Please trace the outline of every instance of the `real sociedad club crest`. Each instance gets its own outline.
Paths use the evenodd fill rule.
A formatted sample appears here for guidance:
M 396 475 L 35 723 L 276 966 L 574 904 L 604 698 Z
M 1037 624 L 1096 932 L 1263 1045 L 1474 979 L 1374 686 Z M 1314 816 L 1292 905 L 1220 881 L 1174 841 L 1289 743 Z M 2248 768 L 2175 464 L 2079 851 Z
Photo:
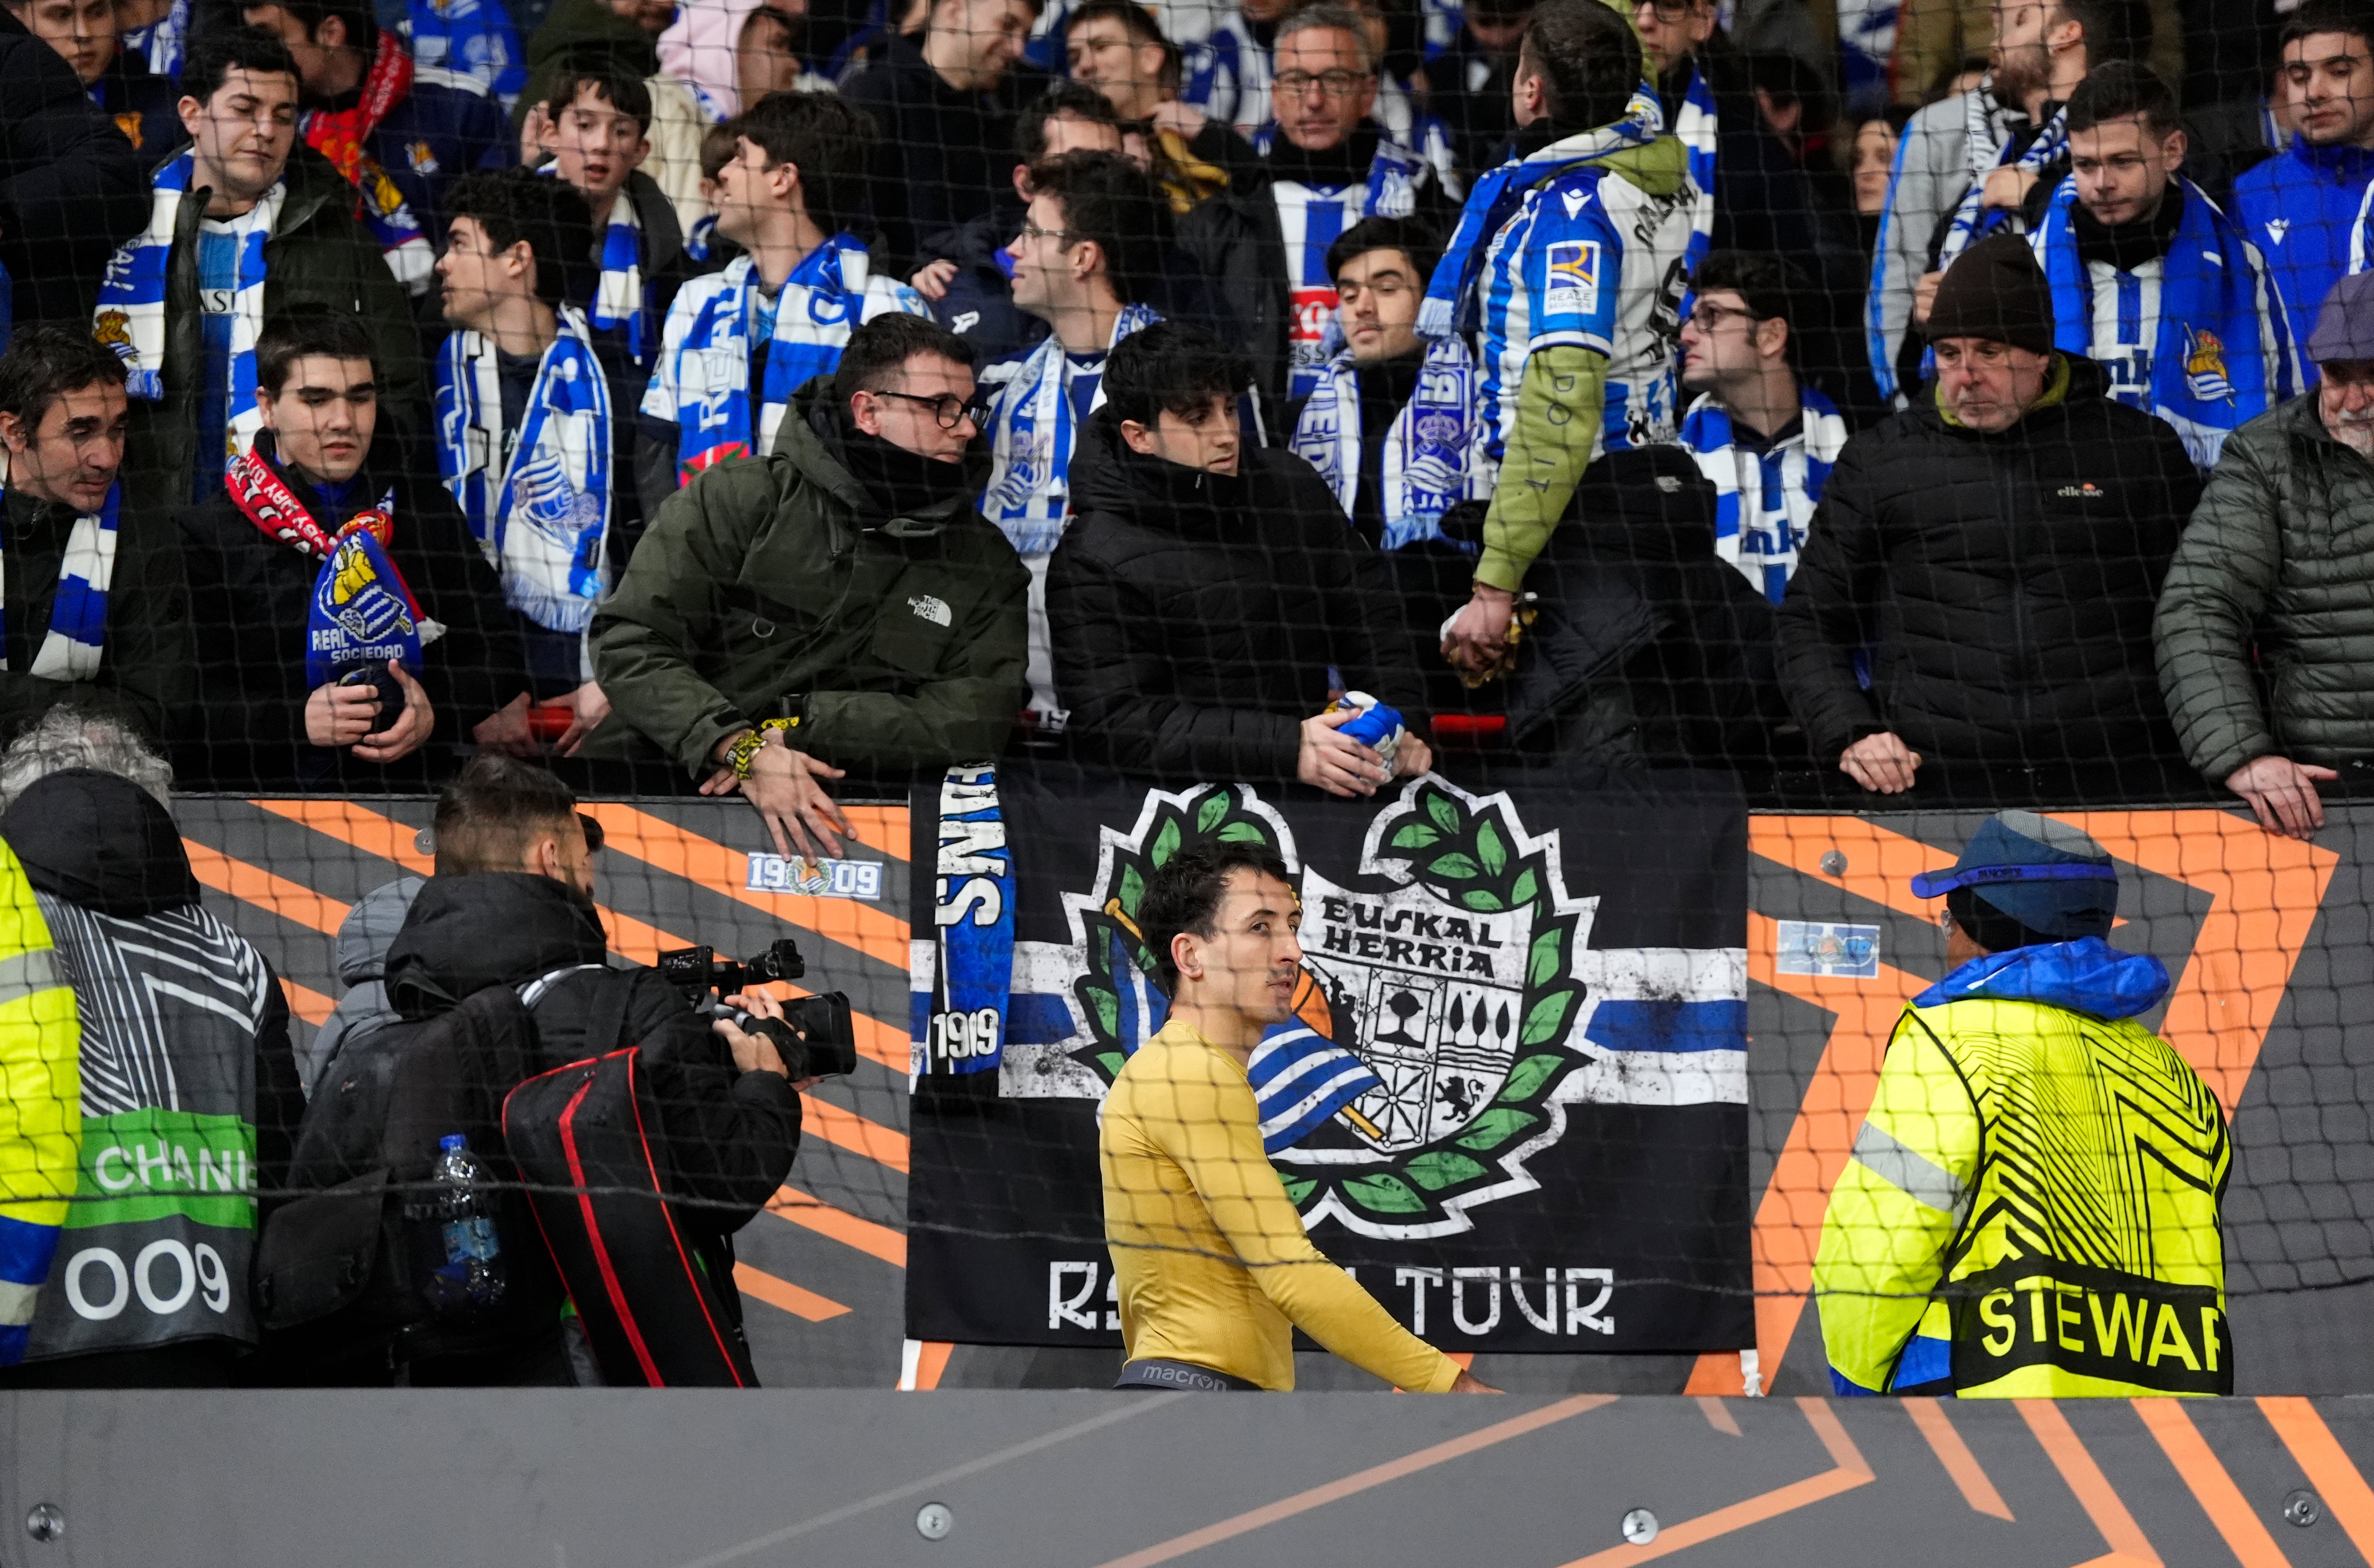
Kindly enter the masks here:
M 1270 1031 L 1250 1065 L 1269 1152 L 1308 1223 L 1330 1214 L 1361 1235 L 1417 1238 L 1468 1231 L 1475 1208 L 1537 1187 L 1525 1163 L 1567 1135 L 1567 1105 L 1591 1099 L 1663 1103 L 1700 1096 L 1700 1086 L 1647 1082 L 1660 1068 L 1588 1037 L 1603 1000 L 1615 1000 L 1614 1021 L 1640 1000 L 1743 995 L 1745 964 L 1731 951 L 1589 949 L 1599 898 L 1570 895 L 1562 877 L 1557 833 L 1529 834 L 1507 794 L 1476 797 L 1431 776 L 1408 784 L 1369 821 L 1356 866 L 1318 866 L 1304 860 L 1284 815 L 1244 785 L 1148 792 L 1129 832 L 1106 827 L 1093 889 L 1063 895 L 1074 944 L 1017 943 L 1015 1004 L 1068 1002 L 1071 1037 L 1037 1047 L 1010 1044 L 1002 1074 L 1006 1096 L 1098 1097 L 1166 1015 L 1134 918 L 1150 874 L 1185 845 L 1206 840 L 1260 840 L 1275 848 L 1300 883 L 1304 972 L 1292 1019 Z

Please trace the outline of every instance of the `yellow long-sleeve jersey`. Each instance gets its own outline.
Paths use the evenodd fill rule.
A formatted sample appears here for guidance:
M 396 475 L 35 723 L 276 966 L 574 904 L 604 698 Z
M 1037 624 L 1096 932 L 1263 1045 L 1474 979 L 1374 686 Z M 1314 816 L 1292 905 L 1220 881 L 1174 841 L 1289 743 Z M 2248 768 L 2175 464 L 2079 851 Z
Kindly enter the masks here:
M 0 1365 L 14 1364 L 23 1357 L 34 1312 L 76 1183 L 81 1135 L 78 1015 L 74 992 L 54 952 L 51 935 L 21 865 L 10 847 L 0 841 Z
M 1908 1008 L 1893 1035 L 1871 1109 L 1826 1214 L 1814 1280 L 1836 1390 L 2004 1397 L 2230 1393 L 2234 1353 L 2225 1319 L 2219 1209 L 2231 1159 L 2225 1120 L 2214 1095 L 2175 1049 L 2132 1020 L 2110 1021 L 2039 1001 L 1983 997 Z
M 1244 1379 L 1268 1390 L 1294 1387 L 1291 1329 L 1297 1326 L 1334 1353 L 1406 1390 L 1445 1393 L 1459 1375 L 1459 1365 L 1404 1329 L 1356 1281 L 1313 1246 L 1263 1147 L 1256 1098 L 1240 1065 L 1174 1019 L 1129 1059 L 1105 1100 L 1099 1140 L 1107 1236 L 1119 1282 L 1121 1321 L 1129 1359 L 1173 1359 Z

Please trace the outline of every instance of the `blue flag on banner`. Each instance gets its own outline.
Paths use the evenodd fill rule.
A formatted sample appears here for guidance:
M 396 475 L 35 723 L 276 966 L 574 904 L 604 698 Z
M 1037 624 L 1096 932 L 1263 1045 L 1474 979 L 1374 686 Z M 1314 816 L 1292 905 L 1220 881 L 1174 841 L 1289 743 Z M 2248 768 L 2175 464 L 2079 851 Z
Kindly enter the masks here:
M 1292 1146 L 1364 1094 L 1384 1087 L 1381 1080 L 1359 1058 L 1299 1020 L 1273 1027 L 1253 1048 L 1246 1072 L 1256 1094 L 1265 1153 L 1274 1154 Z

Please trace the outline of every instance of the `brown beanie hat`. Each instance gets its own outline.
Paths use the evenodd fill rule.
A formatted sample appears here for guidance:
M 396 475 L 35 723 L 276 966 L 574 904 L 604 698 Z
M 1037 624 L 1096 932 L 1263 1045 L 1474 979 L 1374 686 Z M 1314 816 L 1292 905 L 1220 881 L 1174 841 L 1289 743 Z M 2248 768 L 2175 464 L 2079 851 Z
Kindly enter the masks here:
M 1980 337 L 2046 355 L 2053 350 L 2054 320 L 2050 286 L 2023 237 L 2001 231 L 1972 245 L 1955 261 L 1939 284 L 1924 331 L 1930 342 L 1951 337 Z

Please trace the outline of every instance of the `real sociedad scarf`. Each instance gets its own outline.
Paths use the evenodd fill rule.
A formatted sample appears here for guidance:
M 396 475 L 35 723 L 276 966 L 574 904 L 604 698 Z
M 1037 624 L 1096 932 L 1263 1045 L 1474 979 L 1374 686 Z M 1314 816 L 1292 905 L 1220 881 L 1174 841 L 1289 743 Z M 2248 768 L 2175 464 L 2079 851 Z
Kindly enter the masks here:
M 762 452 L 768 448 L 795 390 L 808 379 L 836 368 L 842 347 L 863 314 L 870 259 L 861 240 L 842 231 L 805 257 L 785 281 L 777 306 L 758 405 L 753 408 L 750 393 L 749 298 L 757 286 L 757 265 L 746 254 L 728 264 L 716 286 L 700 301 L 676 354 L 678 367 L 705 361 L 723 371 L 721 380 L 676 378 L 677 408 L 668 411 L 679 427 L 679 480 L 688 484 L 696 474 L 723 461 Z
M 2296 393 L 2298 382 L 2288 323 L 2260 254 L 2207 196 L 2189 181 L 2180 181 L 2184 208 L 2162 262 L 2157 334 L 2151 351 L 2148 411 L 2173 424 L 2199 466 L 2213 466 L 2226 433 Z M 2078 200 L 2073 175 L 2055 193 L 2031 241 L 2052 291 L 2056 348 L 2095 357 L 2095 294 L 2090 267 L 2078 251 L 2074 220 Z
M 97 676 L 103 659 L 109 595 L 118 541 L 119 486 L 112 486 L 100 512 L 76 517 L 61 559 L 48 629 L 26 673 L 37 678 L 65 682 L 89 681 Z M 0 673 L 9 671 L 5 627 L 5 554 L 0 552 Z M 5 486 L 5 469 L 0 469 L 0 486 Z
M 1986 177 L 1997 168 L 2009 167 L 2037 174 L 2066 150 L 2066 105 L 2063 105 L 2016 158 L 2011 155 L 2016 138 L 1997 147 L 1992 119 L 1993 101 L 1989 91 L 1969 93 L 1966 100 L 1966 147 L 1970 155 L 1971 182 L 1958 205 L 1941 245 L 1936 270 L 1945 271 L 1971 243 L 1994 230 L 2013 216 L 2009 209 L 1986 207 L 1983 204 Z
M 409 0 L 406 9 L 413 54 L 420 66 L 438 67 L 477 77 L 508 108 L 523 89 L 528 78 L 514 26 L 500 0 Z
M 1380 469 L 1384 489 L 1382 547 L 1389 550 L 1424 540 L 1443 540 L 1440 524 L 1444 510 L 1468 497 L 1471 478 L 1468 459 L 1476 394 L 1474 361 L 1463 338 L 1437 338 L 1427 346 L 1412 398 L 1391 423 Z M 1347 350 L 1329 360 L 1297 424 L 1290 446 L 1326 479 L 1346 514 L 1353 513 L 1360 480 L 1362 436 L 1357 367 Z
M 952 766 L 944 774 L 940 790 L 934 923 L 939 942 L 935 979 L 924 1023 L 924 1071 L 932 1074 L 966 1074 L 996 1070 L 1002 1062 L 1013 977 L 1016 870 L 1000 804 L 994 766 L 987 763 Z
M 388 554 L 394 530 L 394 491 L 391 488 L 375 507 L 359 511 L 331 531 L 322 526 L 259 450 L 270 445 L 268 432 L 226 471 L 225 488 L 233 506 L 266 536 L 321 564 L 308 614 L 306 674 L 308 690 L 334 682 L 343 671 L 362 663 L 381 667 L 393 658 L 417 673 L 422 666 L 422 645 L 430 638 L 414 595 Z
M 1697 193 L 1693 212 L 1692 237 L 1684 258 L 1692 275 L 1710 249 L 1715 206 L 1714 197 L 1719 146 L 1719 116 L 1713 90 L 1706 73 L 1691 61 L 1692 79 L 1675 113 L 1675 135 L 1686 149 L 1687 173 Z
M 440 472 L 503 583 L 506 603 L 547 630 L 571 634 L 583 631 L 606 587 L 604 545 L 611 502 L 611 405 L 608 388 L 582 312 L 564 305 L 558 312 L 558 333 L 540 362 L 520 429 L 505 429 L 499 361 L 493 340 L 471 330 L 450 333 L 439 354 L 436 399 Z
M 183 63 L 190 27 L 190 0 L 175 0 L 167 15 L 148 27 L 124 32 L 120 39 L 120 48 L 126 56 L 142 56 L 151 73 L 169 80 L 179 79 Z
M 1845 426 L 1831 401 L 1812 384 L 1800 384 L 1800 437 L 1758 453 L 1740 449 L 1731 416 L 1710 393 L 1700 396 L 1685 416 L 1678 438 L 1716 491 L 1716 556 L 1735 567 L 1772 604 L 1780 603 L 1795 568 L 1804 534 L 1846 437 Z M 1792 487 L 1788 469 L 1801 464 Z M 1755 492 L 1747 489 L 1747 476 L 1753 475 Z
M 1005 532 L 1018 555 L 1028 557 L 1051 554 L 1060 540 L 1068 506 L 1068 462 L 1075 443 L 1068 356 L 1058 338 L 1050 333 L 1001 390 L 992 423 L 994 464 L 981 509 Z M 1138 303 L 1121 307 L 1107 349 L 1161 318 L 1153 310 Z
M 391 31 L 383 29 L 356 103 L 343 110 L 309 109 L 300 116 L 300 132 L 308 145 L 324 156 L 362 195 L 361 216 L 374 236 L 392 272 L 412 293 L 424 291 L 435 263 L 434 251 L 399 191 L 364 146 L 389 111 L 411 90 L 415 62 Z
M 1431 339 L 1475 332 L 1481 311 L 1475 286 L 1486 263 L 1490 241 L 1517 212 L 1527 193 L 1572 170 L 1628 148 L 1649 145 L 1665 133 L 1663 111 L 1656 92 L 1644 83 L 1628 101 L 1624 120 L 1558 140 L 1521 158 L 1513 158 L 1478 180 L 1464 202 L 1457 228 L 1431 278 L 1418 319 L 1418 331 Z
M 641 267 L 642 246 L 640 217 L 630 194 L 623 187 L 615 194 L 602 240 L 599 278 L 589 316 L 595 331 L 622 331 L 632 362 L 639 367 L 645 365 L 652 345 L 648 341 L 643 281 Z M 536 171 L 547 177 L 558 177 L 558 163 L 546 163 Z
M 152 196 L 152 212 L 147 230 L 114 252 L 103 278 L 94 322 L 94 337 L 115 350 L 126 364 L 128 396 L 160 403 L 167 333 L 166 296 L 179 209 L 194 171 L 194 154 L 186 150 L 157 172 Z M 239 240 L 230 345 L 226 462 L 247 448 L 263 423 L 256 401 L 255 347 L 263 322 L 265 287 L 265 250 L 286 194 L 286 181 L 275 183 L 252 210 L 228 222 Z

